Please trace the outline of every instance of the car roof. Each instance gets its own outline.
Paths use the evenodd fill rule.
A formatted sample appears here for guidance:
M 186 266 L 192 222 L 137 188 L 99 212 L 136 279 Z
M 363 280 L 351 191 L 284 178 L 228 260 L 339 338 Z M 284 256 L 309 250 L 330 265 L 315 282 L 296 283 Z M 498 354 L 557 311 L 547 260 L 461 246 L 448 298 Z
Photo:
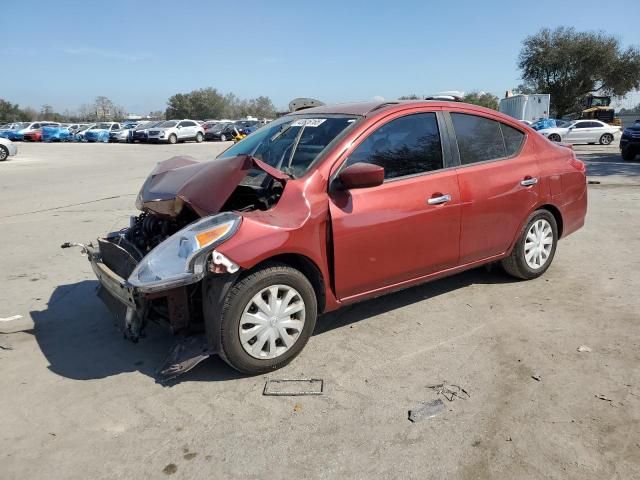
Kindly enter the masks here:
M 462 107 L 469 110 L 474 110 L 480 112 L 489 112 L 493 114 L 499 113 L 497 111 L 462 102 L 441 100 L 397 100 L 385 102 L 361 102 L 326 105 L 296 111 L 288 114 L 291 115 L 328 114 L 335 114 L 358 115 L 367 117 L 376 115 L 382 112 L 391 112 L 395 110 L 402 110 L 408 107 Z

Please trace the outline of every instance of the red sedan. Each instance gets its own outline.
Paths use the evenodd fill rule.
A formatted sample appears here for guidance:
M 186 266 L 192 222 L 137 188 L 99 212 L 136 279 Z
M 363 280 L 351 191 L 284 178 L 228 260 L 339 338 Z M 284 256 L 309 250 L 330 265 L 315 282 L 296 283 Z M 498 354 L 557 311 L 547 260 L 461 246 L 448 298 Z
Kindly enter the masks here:
M 24 134 L 23 139 L 25 141 L 38 142 L 42 141 L 42 130 L 40 129 L 36 129 Z
M 252 374 L 270 371 L 288 363 L 301 351 L 314 330 L 317 315 L 356 302 L 489 263 L 500 263 L 506 272 L 519 279 L 533 279 L 543 274 L 551 265 L 558 241 L 583 226 L 587 208 L 585 167 L 570 148 L 554 144 L 516 120 L 492 110 L 456 102 L 420 101 L 412 102 L 364 103 L 318 107 L 293 113 L 268 124 L 211 161 L 201 163 L 179 156 L 159 164 L 143 186 L 136 205 L 143 212 L 125 229 L 98 240 L 98 246 L 84 246 L 107 299 L 129 337 L 137 341 L 149 318 L 167 323 L 173 332 L 182 335 L 162 373 L 168 378 L 185 371 L 215 352 L 236 369 Z

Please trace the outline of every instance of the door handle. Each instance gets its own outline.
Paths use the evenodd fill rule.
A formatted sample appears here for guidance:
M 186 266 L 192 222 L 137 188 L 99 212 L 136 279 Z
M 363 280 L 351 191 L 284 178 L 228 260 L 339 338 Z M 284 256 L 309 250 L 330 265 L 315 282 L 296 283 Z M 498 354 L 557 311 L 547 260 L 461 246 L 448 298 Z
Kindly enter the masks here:
M 534 177 L 533 178 L 529 177 L 521 181 L 520 184 L 523 186 L 530 186 L 534 185 L 538 183 L 538 178 Z
M 451 195 L 447 194 L 439 196 L 435 197 L 432 197 L 427 200 L 428 205 L 436 205 L 445 203 L 451 201 Z

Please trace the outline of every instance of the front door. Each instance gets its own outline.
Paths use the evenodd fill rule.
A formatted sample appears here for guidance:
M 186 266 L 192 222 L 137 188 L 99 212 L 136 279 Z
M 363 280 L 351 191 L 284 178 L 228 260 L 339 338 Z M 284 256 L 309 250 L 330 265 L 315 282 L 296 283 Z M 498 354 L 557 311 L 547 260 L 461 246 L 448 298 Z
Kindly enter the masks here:
M 467 264 L 501 254 L 508 250 L 529 214 L 538 202 L 539 181 L 540 171 L 533 147 L 526 144 L 526 136 L 523 131 L 487 117 L 460 113 L 451 113 L 460 159 L 460 165 L 457 170 L 461 199 L 461 221 L 460 264 Z
M 333 191 L 330 195 L 330 208 L 333 242 L 335 285 L 338 298 L 343 300 L 369 293 L 456 266 L 458 261 L 460 225 L 460 200 L 455 169 L 444 170 L 440 131 L 435 112 L 424 112 L 383 120 L 374 131 L 354 147 L 341 168 L 359 162 L 374 163 L 385 168 L 385 182 L 379 187 Z

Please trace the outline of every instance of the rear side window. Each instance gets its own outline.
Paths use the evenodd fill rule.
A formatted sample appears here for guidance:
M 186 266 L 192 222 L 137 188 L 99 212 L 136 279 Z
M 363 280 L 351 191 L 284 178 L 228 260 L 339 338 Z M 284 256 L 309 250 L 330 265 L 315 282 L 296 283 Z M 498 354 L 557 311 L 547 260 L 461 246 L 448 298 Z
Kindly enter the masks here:
M 521 150 L 526 135 L 517 129 L 497 121 L 475 115 L 455 113 L 451 113 L 452 120 L 457 140 L 461 164 L 465 165 L 513 156 Z
M 457 140 L 461 164 L 466 165 L 484 161 L 506 157 L 506 151 L 499 122 L 486 118 L 473 115 L 456 113 L 451 113 L 451 116 Z
M 499 124 L 501 128 L 506 150 L 506 155 L 510 156 L 514 155 L 519 152 L 521 148 L 524 141 L 525 135 L 524 133 L 514 128 L 502 123 Z
M 420 113 L 395 119 L 382 126 L 372 133 L 356 148 L 347 161 L 347 165 L 361 162 L 379 165 L 385 169 L 385 179 L 389 179 L 423 173 L 443 168 L 443 161 L 440 136 L 435 113 Z

